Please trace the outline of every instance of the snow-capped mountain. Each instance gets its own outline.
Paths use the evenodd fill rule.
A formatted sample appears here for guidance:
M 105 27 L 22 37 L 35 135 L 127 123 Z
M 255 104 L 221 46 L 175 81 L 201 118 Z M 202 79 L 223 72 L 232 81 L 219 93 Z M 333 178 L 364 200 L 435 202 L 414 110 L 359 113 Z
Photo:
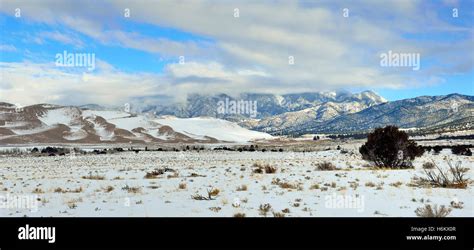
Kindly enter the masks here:
M 242 126 L 253 129 L 268 132 L 275 132 L 301 126 L 308 123 L 313 122 L 320 123 L 345 114 L 355 113 L 377 104 L 376 102 L 364 102 L 348 99 L 341 102 L 336 102 L 330 101 L 319 104 L 316 104 L 312 107 L 301 110 L 290 112 L 268 117 L 262 119 L 246 120 L 240 123 Z
M 178 142 L 184 142 L 188 143 L 199 142 L 217 142 L 221 141 L 236 142 L 243 142 L 261 139 L 268 139 L 272 136 L 261 132 L 251 131 L 231 122 L 209 117 L 205 117 L 189 119 L 180 119 L 173 117 L 158 117 L 149 113 L 137 114 L 114 110 L 81 108 L 72 106 L 61 106 L 45 104 L 40 104 L 24 107 L 19 107 L 6 103 L 0 103 L 0 144 L 54 143 L 121 143 Z
M 350 113 L 357 112 L 371 106 L 386 102 L 384 98 L 371 91 L 366 91 L 355 94 L 341 91 L 339 92 L 324 92 L 304 93 L 280 95 L 268 94 L 245 93 L 235 96 L 230 96 L 225 94 L 209 95 L 201 95 L 195 94 L 189 95 L 185 103 L 176 103 L 169 105 L 163 105 L 149 106 L 140 110 L 144 112 L 153 112 L 159 115 L 172 115 L 183 118 L 207 116 L 242 122 L 246 121 L 251 123 L 242 123 L 247 126 L 252 123 L 251 119 L 261 119 L 281 115 L 290 112 L 296 112 L 300 111 L 304 114 L 313 112 L 317 115 L 311 117 L 325 117 L 329 118 L 344 113 Z M 243 112 L 219 112 L 219 104 L 227 101 L 242 101 L 255 103 L 256 107 L 256 113 L 254 118 L 250 113 Z M 265 121 L 265 123 L 272 124 L 276 124 L 279 122 Z M 298 116 L 298 112 L 294 115 Z
M 474 128 L 474 96 L 455 94 L 440 96 L 424 96 L 379 104 L 362 110 L 360 112 L 344 114 L 322 122 L 316 119 L 307 122 L 298 126 L 290 127 L 279 133 L 294 133 L 298 134 L 311 133 L 342 133 L 368 131 L 378 127 L 382 127 L 388 125 L 395 125 L 402 128 L 419 128 L 428 129 L 432 128 L 455 127 L 470 129 Z

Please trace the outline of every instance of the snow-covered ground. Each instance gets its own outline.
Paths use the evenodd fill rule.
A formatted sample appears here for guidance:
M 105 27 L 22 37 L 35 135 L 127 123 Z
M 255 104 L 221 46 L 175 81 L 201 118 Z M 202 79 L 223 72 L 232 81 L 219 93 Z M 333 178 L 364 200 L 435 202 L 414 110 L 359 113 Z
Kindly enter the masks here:
M 240 213 L 248 217 L 264 216 L 259 209 L 261 205 L 270 204 L 267 216 L 274 216 L 272 212 L 283 214 L 288 217 L 307 216 L 327 217 L 332 216 L 368 217 L 373 216 L 416 216 L 414 210 L 427 204 L 450 206 L 451 201 L 464 202 L 464 208 L 453 208 L 449 216 L 474 216 L 474 182 L 466 189 L 426 188 L 408 186 L 413 176 L 423 176 L 421 167 L 423 163 L 432 160 L 441 165 L 446 166 L 446 158 L 454 162 L 461 161 L 463 166 L 469 168 L 468 177 L 473 178 L 473 157 L 451 155 L 450 150 L 444 150 L 438 155 L 427 153 L 414 161 L 415 169 L 405 170 L 372 170 L 362 167 L 366 163 L 352 146 L 346 145 L 350 153 L 342 154 L 337 150 L 304 153 L 288 152 L 231 152 L 227 151 L 145 152 L 136 153 L 130 152 L 102 155 L 86 155 L 47 157 L 22 157 L 0 156 L 0 216 L 93 216 L 233 216 Z M 257 162 L 277 166 L 277 172 L 273 174 L 255 174 L 252 165 Z M 316 164 L 324 161 L 331 162 L 342 170 L 322 171 L 316 169 Z M 214 200 L 196 200 L 191 197 L 197 194 L 207 197 L 207 190 L 220 189 Z M 144 179 L 145 173 L 158 169 L 168 168 L 173 169 L 153 179 Z M 15 205 L 4 203 L 7 199 L 20 201 Z M 101 180 L 81 178 L 91 176 L 105 177 Z

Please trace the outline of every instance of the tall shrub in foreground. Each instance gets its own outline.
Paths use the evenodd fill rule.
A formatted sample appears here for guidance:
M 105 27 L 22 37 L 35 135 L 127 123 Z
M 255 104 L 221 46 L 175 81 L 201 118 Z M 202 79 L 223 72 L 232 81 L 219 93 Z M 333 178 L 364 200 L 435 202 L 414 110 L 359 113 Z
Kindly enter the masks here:
M 376 167 L 397 168 L 395 169 L 404 168 L 411 168 L 414 158 L 420 156 L 424 153 L 424 149 L 416 144 L 413 140 L 409 140 L 408 134 L 394 126 L 387 126 L 384 128 L 378 128 L 368 135 L 368 138 L 366 143 L 360 147 L 359 151 L 362 155 L 363 159 L 374 163 Z

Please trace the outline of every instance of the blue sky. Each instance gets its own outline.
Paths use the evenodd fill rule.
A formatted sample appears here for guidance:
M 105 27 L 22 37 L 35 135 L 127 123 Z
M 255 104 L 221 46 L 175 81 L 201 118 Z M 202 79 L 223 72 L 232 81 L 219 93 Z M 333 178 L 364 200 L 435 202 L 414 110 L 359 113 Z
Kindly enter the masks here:
M 264 92 L 277 94 L 347 89 L 351 91 L 373 90 L 390 101 L 424 95 L 441 95 L 455 93 L 474 95 L 474 2 L 450 0 L 438 1 L 321 1 L 276 1 L 269 3 L 254 1 L 100 1 L 19 1 L 2 0 L 0 7 L 0 100 L 15 103 L 22 102 L 26 104 L 42 102 L 65 104 L 97 103 L 119 105 L 131 99 L 153 100 L 156 96 L 166 96 L 181 100 L 189 93 L 215 93 Z M 421 70 L 414 71 L 411 67 L 381 67 L 380 55 L 388 51 L 420 55 Z M 95 56 L 95 66 L 92 71 L 80 66 L 62 67 L 55 64 L 57 55 L 64 51 L 77 54 L 83 53 Z M 123 16 L 128 9 L 131 16 Z M 458 17 L 452 16 L 456 8 Z M 343 14 L 347 7 L 348 15 Z

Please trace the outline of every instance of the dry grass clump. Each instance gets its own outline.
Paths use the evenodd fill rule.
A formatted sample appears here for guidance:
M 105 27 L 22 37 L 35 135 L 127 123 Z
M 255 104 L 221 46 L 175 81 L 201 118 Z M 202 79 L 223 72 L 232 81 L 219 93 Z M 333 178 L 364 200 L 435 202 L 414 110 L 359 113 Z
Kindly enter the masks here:
M 121 189 L 124 190 L 128 192 L 129 193 L 139 193 L 141 191 L 141 187 L 131 187 L 127 185 Z
M 295 189 L 302 190 L 302 186 L 298 183 L 283 182 L 278 178 L 274 178 L 270 184 L 277 185 L 281 188 L 286 189 Z
M 236 190 L 237 191 L 247 191 L 248 189 L 247 185 L 243 184 L 243 185 L 238 186 Z
M 267 204 L 261 204 L 259 207 L 259 214 L 265 217 L 267 216 L 268 212 L 270 212 L 272 208 L 270 204 L 266 203 Z
M 70 209 L 74 209 L 77 208 L 77 204 L 74 202 L 68 202 L 67 204 Z
M 430 204 L 428 204 L 423 207 L 417 208 L 415 211 L 416 215 L 419 217 L 446 217 L 451 212 L 451 208 L 447 208 L 443 205 L 442 204 L 439 208 L 436 204 L 433 208 Z
M 72 190 L 67 189 L 63 189 L 59 187 L 53 190 L 55 191 L 53 192 L 58 193 L 81 193 L 83 191 L 82 187 L 77 188 Z
M 206 177 L 206 175 L 203 175 L 195 173 L 192 173 L 188 176 L 191 177 Z
M 281 182 L 280 184 L 279 182 L 279 187 L 285 189 L 296 189 L 299 187 L 295 184 L 294 184 L 287 182 Z
M 157 178 L 159 175 L 163 175 L 166 172 L 171 172 L 175 173 L 176 171 L 173 169 L 166 167 L 162 167 L 164 168 L 157 168 L 150 172 L 147 172 L 144 178 L 149 179 Z
M 106 186 L 108 187 L 104 188 L 104 191 L 108 193 L 114 190 L 114 187 L 112 186 Z
M 424 169 L 425 177 L 413 177 L 413 184 L 416 186 L 427 186 L 447 188 L 467 188 L 469 182 L 469 178 L 466 178 L 465 175 L 469 170 L 469 168 L 463 168 L 460 161 L 453 165 L 448 159 L 448 169 L 446 170 L 441 169 L 438 165 L 434 164 L 435 169 Z
M 274 217 L 277 218 L 284 218 L 285 216 L 286 215 L 282 212 L 272 212 Z
M 264 173 L 269 174 L 273 174 L 277 172 L 277 168 L 269 164 L 265 164 L 265 165 L 262 164 L 257 162 L 252 165 L 253 169 L 252 172 L 258 174 L 262 174 Z
M 165 172 L 161 170 L 153 170 L 155 171 L 147 172 L 144 177 L 146 179 L 153 179 L 158 177 L 158 176 L 163 174 Z
M 220 207 L 210 207 L 209 210 L 210 210 L 217 213 L 218 212 L 223 208 Z
M 350 186 L 350 189 L 351 187 L 354 191 L 355 190 L 359 187 L 359 183 L 355 181 L 351 182 L 349 182 Z
M 397 188 L 401 186 L 403 183 L 399 181 L 389 184 L 390 186 L 397 187 Z
M 183 182 L 184 183 L 180 183 L 178 187 L 180 188 L 178 189 L 186 189 L 187 188 L 187 184 Z
M 99 180 L 104 180 L 105 178 L 105 176 L 101 175 L 100 176 L 96 170 L 95 174 L 91 174 L 93 173 L 91 172 L 90 171 L 88 176 L 82 176 L 82 179 Z
M 317 170 L 324 171 L 326 171 L 337 170 L 336 166 L 333 164 L 329 162 L 328 162 L 324 161 L 326 162 L 321 162 L 316 164 L 316 166 Z
M 212 188 L 207 190 L 207 197 L 203 196 L 199 194 L 192 195 L 191 198 L 195 200 L 215 200 L 215 198 L 220 192 L 220 190 L 216 188 Z
M 368 187 L 375 187 L 376 185 L 376 184 L 372 182 L 369 182 L 365 183 L 365 186 Z
M 246 214 L 244 213 L 236 213 L 236 215 L 235 213 L 233 217 L 240 218 L 246 217 Z

